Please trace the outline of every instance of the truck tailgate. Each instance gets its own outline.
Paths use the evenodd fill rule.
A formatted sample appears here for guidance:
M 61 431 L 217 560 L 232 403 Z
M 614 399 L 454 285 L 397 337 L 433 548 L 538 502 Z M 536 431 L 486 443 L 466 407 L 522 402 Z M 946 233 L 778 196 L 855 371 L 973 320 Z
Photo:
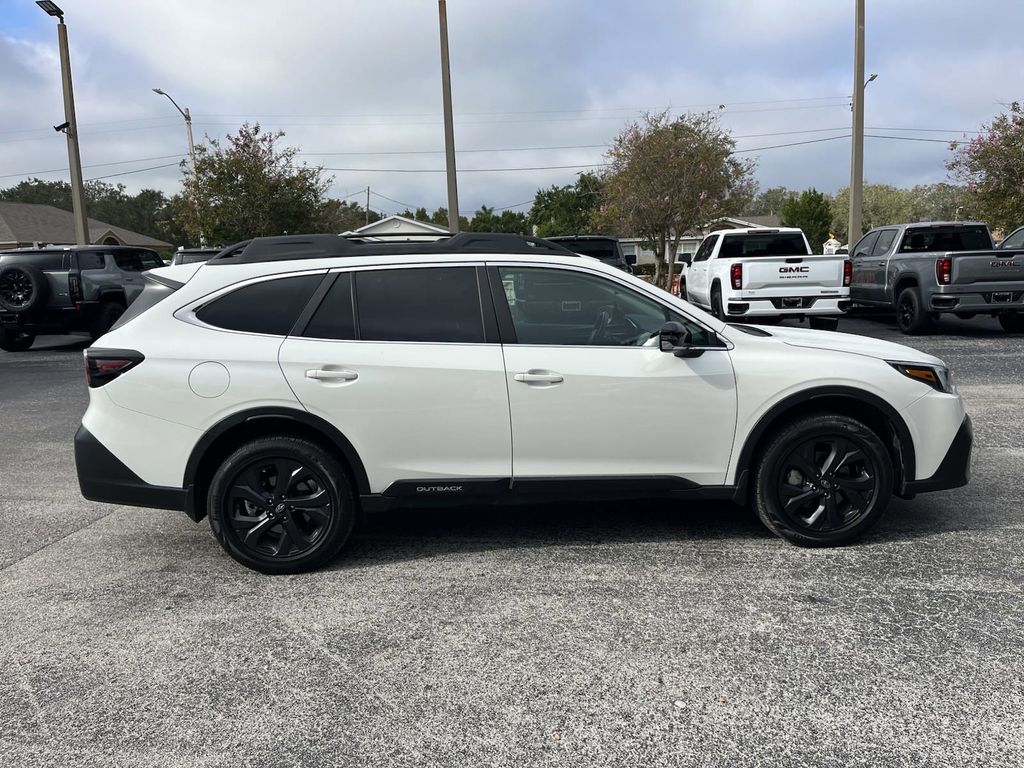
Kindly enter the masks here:
M 816 289 L 820 288 L 839 289 L 843 288 L 843 278 L 845 255 L 834 256 L 752 257 L 741 259 L 743 267 L 743 290 L 779 289 L 780 295 L 792 289 Z
M 1017 283 L 1024 287 L 1024 251 L 1011 251 L 993 250 L 985 251 L 957 252 L 945 254 L 952 262 L 951 284 L 955 286 L 971 286 L 977 284 L 1006 283 Z

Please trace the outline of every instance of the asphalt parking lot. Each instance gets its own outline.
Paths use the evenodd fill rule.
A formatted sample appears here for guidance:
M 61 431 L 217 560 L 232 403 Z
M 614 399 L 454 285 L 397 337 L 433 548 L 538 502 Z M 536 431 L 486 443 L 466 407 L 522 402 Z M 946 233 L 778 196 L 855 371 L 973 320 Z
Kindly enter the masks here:
M 728 505 L 679 506 L 660 502 L 489 508 L 388 513 L 371 520 L 332 568 L 304 576 L 268 577 L 245 570 L 225 555 L 207 530 L 179 514 L 93 504 L 79 498 L 70 442 L 87 400 L 79 341 L 46 338 L 28 353 L 0 353 L 0 583 L 0 764 L 14 766 L 231 766 L 814 765 L 983 766 L 1024 764 L 1024 338 L 1006 336 L 992 320 L 949 321 L 934 335 L 908 341 L 950 362 L 975 424 L 974 482 L 966 488 L 898 502 L 865 543 L 837 550 L 800 550 L 770 536 L 750 514 Z M 846 320 L 843 330 L 907 343 L 888 321 Z

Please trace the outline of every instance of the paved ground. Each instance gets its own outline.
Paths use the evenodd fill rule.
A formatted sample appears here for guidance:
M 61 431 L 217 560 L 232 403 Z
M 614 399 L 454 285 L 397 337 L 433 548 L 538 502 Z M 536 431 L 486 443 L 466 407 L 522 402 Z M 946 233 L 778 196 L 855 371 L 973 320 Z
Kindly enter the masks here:
M 80 345 L 58 339 L 26 354 L 0 354 L 0 764 L 14 766 L 574 765 L 984 766 L 1024 764 L 1024 440 L 1024 339 L 1006 337 L 992 321 L 950 322 L 936 335 L 913 342 L 951 362 L 974 418 L 977 444 L 971 487 L 898 503 L 866 543 L 835 551 L 802 551 L 771 537 L 746 513 L 725 504 L 680 509 L 668 504 L 575 505 L 388 514 L 371 522 L 332 569 L 299 577 L 264 577 L 242 569 L 222 553 L 204 524 L 194 525 L 182 515 L 92 504 L 79 499 L 70 441 L 86 401 Z M 844 329 L 902 341 L 886 322 L 858 319 Z

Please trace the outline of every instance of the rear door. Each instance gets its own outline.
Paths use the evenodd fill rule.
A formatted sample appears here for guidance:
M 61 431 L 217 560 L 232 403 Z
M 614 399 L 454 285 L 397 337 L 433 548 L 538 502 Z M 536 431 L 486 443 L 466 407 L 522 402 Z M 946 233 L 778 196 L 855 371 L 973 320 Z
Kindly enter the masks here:
M 351 442 L 367 468 L 372 492 L 396 495 L 464 496 L 496 487 L 511 476 L 511 433 L 504 363 L 489 292 L 480 290 L 483 266 L 443 264 L 341 270 L 303 328 L 283 342 L 278 356 L 286 379 L 305 408 L 336 426 Z

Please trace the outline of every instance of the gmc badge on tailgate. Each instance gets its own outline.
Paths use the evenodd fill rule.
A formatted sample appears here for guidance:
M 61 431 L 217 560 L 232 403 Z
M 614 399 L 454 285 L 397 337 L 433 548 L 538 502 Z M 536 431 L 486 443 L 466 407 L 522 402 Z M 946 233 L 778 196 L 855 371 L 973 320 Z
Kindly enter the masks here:
M 1016 262 L 1012 260 L 995 260 L 990 262 L 991 267 L 1015 267 L 1019 265 Z
M 806 273 L 810 271 L 810 268 L 807 266 L 794 266 L 792 267 L 780 267 L 779 272 L 783 274 L 788 273 Z

